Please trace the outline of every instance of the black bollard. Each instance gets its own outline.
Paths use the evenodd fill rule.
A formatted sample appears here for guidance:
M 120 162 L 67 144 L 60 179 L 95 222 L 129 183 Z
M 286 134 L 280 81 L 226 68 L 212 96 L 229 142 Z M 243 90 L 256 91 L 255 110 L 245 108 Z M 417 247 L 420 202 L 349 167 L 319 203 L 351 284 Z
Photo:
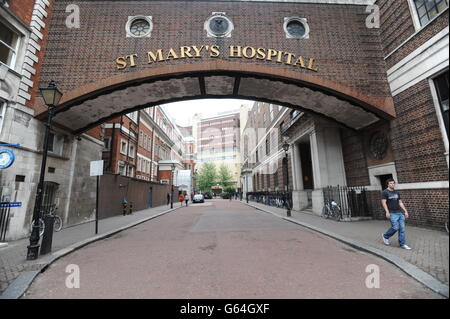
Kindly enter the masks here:
M 52 248 L 53 226 L 54 228 L 54 217 L 49 215 L 45 215 L 43 219 L 44 219 L 44 221 L 45 227 L 41 245 L 40 254 L 43 255 L 51 252 Z
M 129 214 L 131 215 L 132 214 L 132 210 L 133 204 L 131 201 L 129 204 Z

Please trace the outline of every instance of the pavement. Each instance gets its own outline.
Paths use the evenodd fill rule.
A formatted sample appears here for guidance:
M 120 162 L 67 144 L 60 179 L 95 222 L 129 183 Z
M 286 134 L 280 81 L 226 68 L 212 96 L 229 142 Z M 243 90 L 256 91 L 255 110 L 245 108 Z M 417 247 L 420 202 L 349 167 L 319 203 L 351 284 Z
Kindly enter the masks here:
M 319 232 L 352 245 L 358 248 L 375 254 L 389 261 L 406 270 L 417 267 L 408 273 L 417 279 L 433 286 L 448 298 L 449 272 L 449 235 L 443 231 L 411 226 L 406 226 L 407 243 L 413 250 L 405 250 L 399 247 L 397 234 L 390 238 L 390 245 L 386 247 L 381 238 L 381 234 L 387 231 L 390 226 L 389 220 L 365 220 L 346 222 L 337 222 L 329 219 L 325 219 L 312 213 L 293 211 L 288 219 L 286 210 L 250 201 L 248 205 Z M 427 274 L 433 278 L 425 278 Z M 419 270 L 424 271 L 422 275 Z
M 134 212 L 130 215 L 123 216 L 121 215 L 99 220 L 98 235 L 95 234 L 95 221 L 92 221 L 74 226 L 65 228 L 60 231 L 53 234 L 52 253 L 44 256 L 40 256 L 37 260 L 31 261 L 26 260 L 27 247 L 29 244 L 29 238 L 25 238 L 20 240 L 9 242 L 7 246 L 0 248 L 0 298 L 6 298 L 6 294 L 13 296 L 18 291 L 25 289 L 24 285 L 27 285 L 28 278 L 33 275 L 37 275 L 41 271 L 53 260 L 70 251 L 88 243 L 92 238 L 103 238 L 134 225 L 148 220 L 170 211 L 170 206 L 166 205 Z M 174 209 L 179 208 L 180 203 L 174 203 Z M 24 278 L 20 277 L 21 273 Z M 4 292 L 8 289 L 7 293 Z
M 409 276 L 389 262 L 369 253 L 355 249 L 341 242 L 317 232 L 250 207 L 239 201 L 216 200 L 204 205 L 191 205 L 121 232 L 106 239 L 97 241 L 57 260 L 35 279 L 23 298 L 57 299 L 100 298 L 135 299 L 139 298 L 162 299 L 268 299 L 373 299 L 445 299 Z M 216 313 L 224 312 L 222 307 Z
M 301 225 L 323 235 L 337 239 L 354 247 L 382 258 L 389 262 L 416 279 L 435 291 L 448 298 L 448 274 L 449 262 L 448 253 L 449 241 L 447 233 L 418 227 L 407 226 L 407 234 L 408 244 L 413 248 L 410 252 L 399 248 L 395 236 L 391 238 L 391 246 L 386 246 L 382 243 L 381 235 L 389 226 L 389 222 L 376 220 L 349 222 L 338 222 L 327 220 L 309 213 L 293 211 L 290 218 L 286 218 L 286 210 L 251 202 L 247 204 L 243 201 L 213 200 L 203 204 L 190 205 L 189 210 L 210 209 L 215 202 L 222 202 L 226 205 L 252 206 L 263 212 L 269 213 L 287 221 Z M 7 247 L 0 248 L 0 292 L 4 292 L 0 298 L 8 298 L 13 295 L 21 296 L 36 277 L 54 261 L 90 243 L 109 237 L 115 237 L 117 233 L 166 213 L 170 211 L 167 205 L 141 211 L 125 216 L 118 216 L 102 220 L 99 224 L 99 236 L 94 235 L 95 224 L 92 222 L 67 228 L 58 233 L 54 233 L 53 248 L 54 253 L 40 258 L 35 261 L 26 261 L 26 247 L 29 243 L 29 238 L 9 243 Z M 197 232 L 201 232 L 203 225 L 207 219 L 202 218 L 203 222 L 190 227 Z M 207 251 L 214 246 L 204 246 Z M 180 204 L 175 204 L 176 210 Z M 420 274 L 421 270 L 425 275 Z M 145 223 L 150 225 L 155 223 Z

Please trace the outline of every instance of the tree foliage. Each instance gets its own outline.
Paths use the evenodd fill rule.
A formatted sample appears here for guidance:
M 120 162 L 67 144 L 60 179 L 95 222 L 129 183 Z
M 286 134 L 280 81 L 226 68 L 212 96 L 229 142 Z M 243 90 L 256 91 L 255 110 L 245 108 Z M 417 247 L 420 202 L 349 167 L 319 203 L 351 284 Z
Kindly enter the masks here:
M 234 185 L 233 179 L 231 171 L 227 165 L 223 163 L 222 163 L 220 167 L 219 166 L 218 178 L 217 182 L 225 189 L 229 188 Z
M 203 192 L 205 192 L 210 191 L 212 186 L 216 185 L 217 177 L 217 169 L 215 164 L 213 163 L 209 163 L 207 162 L 202 165 L 198 173 L 197 181 L 197 185 L 199 189 Z

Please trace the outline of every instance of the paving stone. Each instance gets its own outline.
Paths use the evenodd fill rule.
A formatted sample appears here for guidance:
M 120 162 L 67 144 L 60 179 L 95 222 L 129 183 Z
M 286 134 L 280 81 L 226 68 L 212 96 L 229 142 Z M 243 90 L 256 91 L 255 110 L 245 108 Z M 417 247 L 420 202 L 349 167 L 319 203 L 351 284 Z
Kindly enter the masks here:
M 413 249 L 409 251 L 401 249 L 398 244 L 397 238 L 397 234 L 390 239 L 391 245 L 386 247 L 381 239 L 381 233 L 385 232 L 390 226 L 389 220 L 375 220 L 348 222 L 337 222 L 308 213 L 292 211 L 292 218 L 305 223 L 366 244 L 399 257 L 423 270 L 446 285 L 449 285 L 449 238 L 448 234 L 442 231 L 428 229 L 406 225 L 407 242 Z M 286 217 L 286 210 L 261 204 L 260 203 L 250 202 L 251 205 L 267 210 L 282 217 Z
M 29 238 L 25 238 L 17 241 L 9 242 L 7 247 L 0 248 L 0 293 L 4 291 L 13 281 L 19 277 L 22 272 L 40 270 L 42 267 L 42 257 L 34 261 L 26 261 L 27 246 L 29 245 Z M 61 232 L 54 233 L 53 240 L 52 251 L 54 252 L 67 247 L 73 244 L 95 236 L 95 224 L 94 221 L 82 224 L 65 228 Z M 99 235 L 110 231 L 115 230 L 146 218 L 154 216 L 170 209 L 166 205 L 135 212 L 131 215 L 123 216 L 121 215 L 105 219 L 99 221 Z

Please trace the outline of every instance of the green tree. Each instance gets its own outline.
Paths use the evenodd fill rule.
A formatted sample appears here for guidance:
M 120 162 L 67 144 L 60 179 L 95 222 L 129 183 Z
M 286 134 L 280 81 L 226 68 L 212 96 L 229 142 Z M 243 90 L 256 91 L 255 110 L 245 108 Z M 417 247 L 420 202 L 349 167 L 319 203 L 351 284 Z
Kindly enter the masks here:
M 232 179 L 232 174 L 229 168 L 226 164 L 223 163 L 219 168 L 218 177 L 217 182 L 225 189 L 229 188 L 234 185 L 235 181 L 234 183 Z
M 211 187 L 216 184 L 217 176 L 217 171 L 216 166 L 214 163 L 210 163 L 206 162 L 208 163 L 203 164 L 200 169 L 198 173 L 197 181 L 197 185 L 198 187 L 202 192 L 211 191 Z

